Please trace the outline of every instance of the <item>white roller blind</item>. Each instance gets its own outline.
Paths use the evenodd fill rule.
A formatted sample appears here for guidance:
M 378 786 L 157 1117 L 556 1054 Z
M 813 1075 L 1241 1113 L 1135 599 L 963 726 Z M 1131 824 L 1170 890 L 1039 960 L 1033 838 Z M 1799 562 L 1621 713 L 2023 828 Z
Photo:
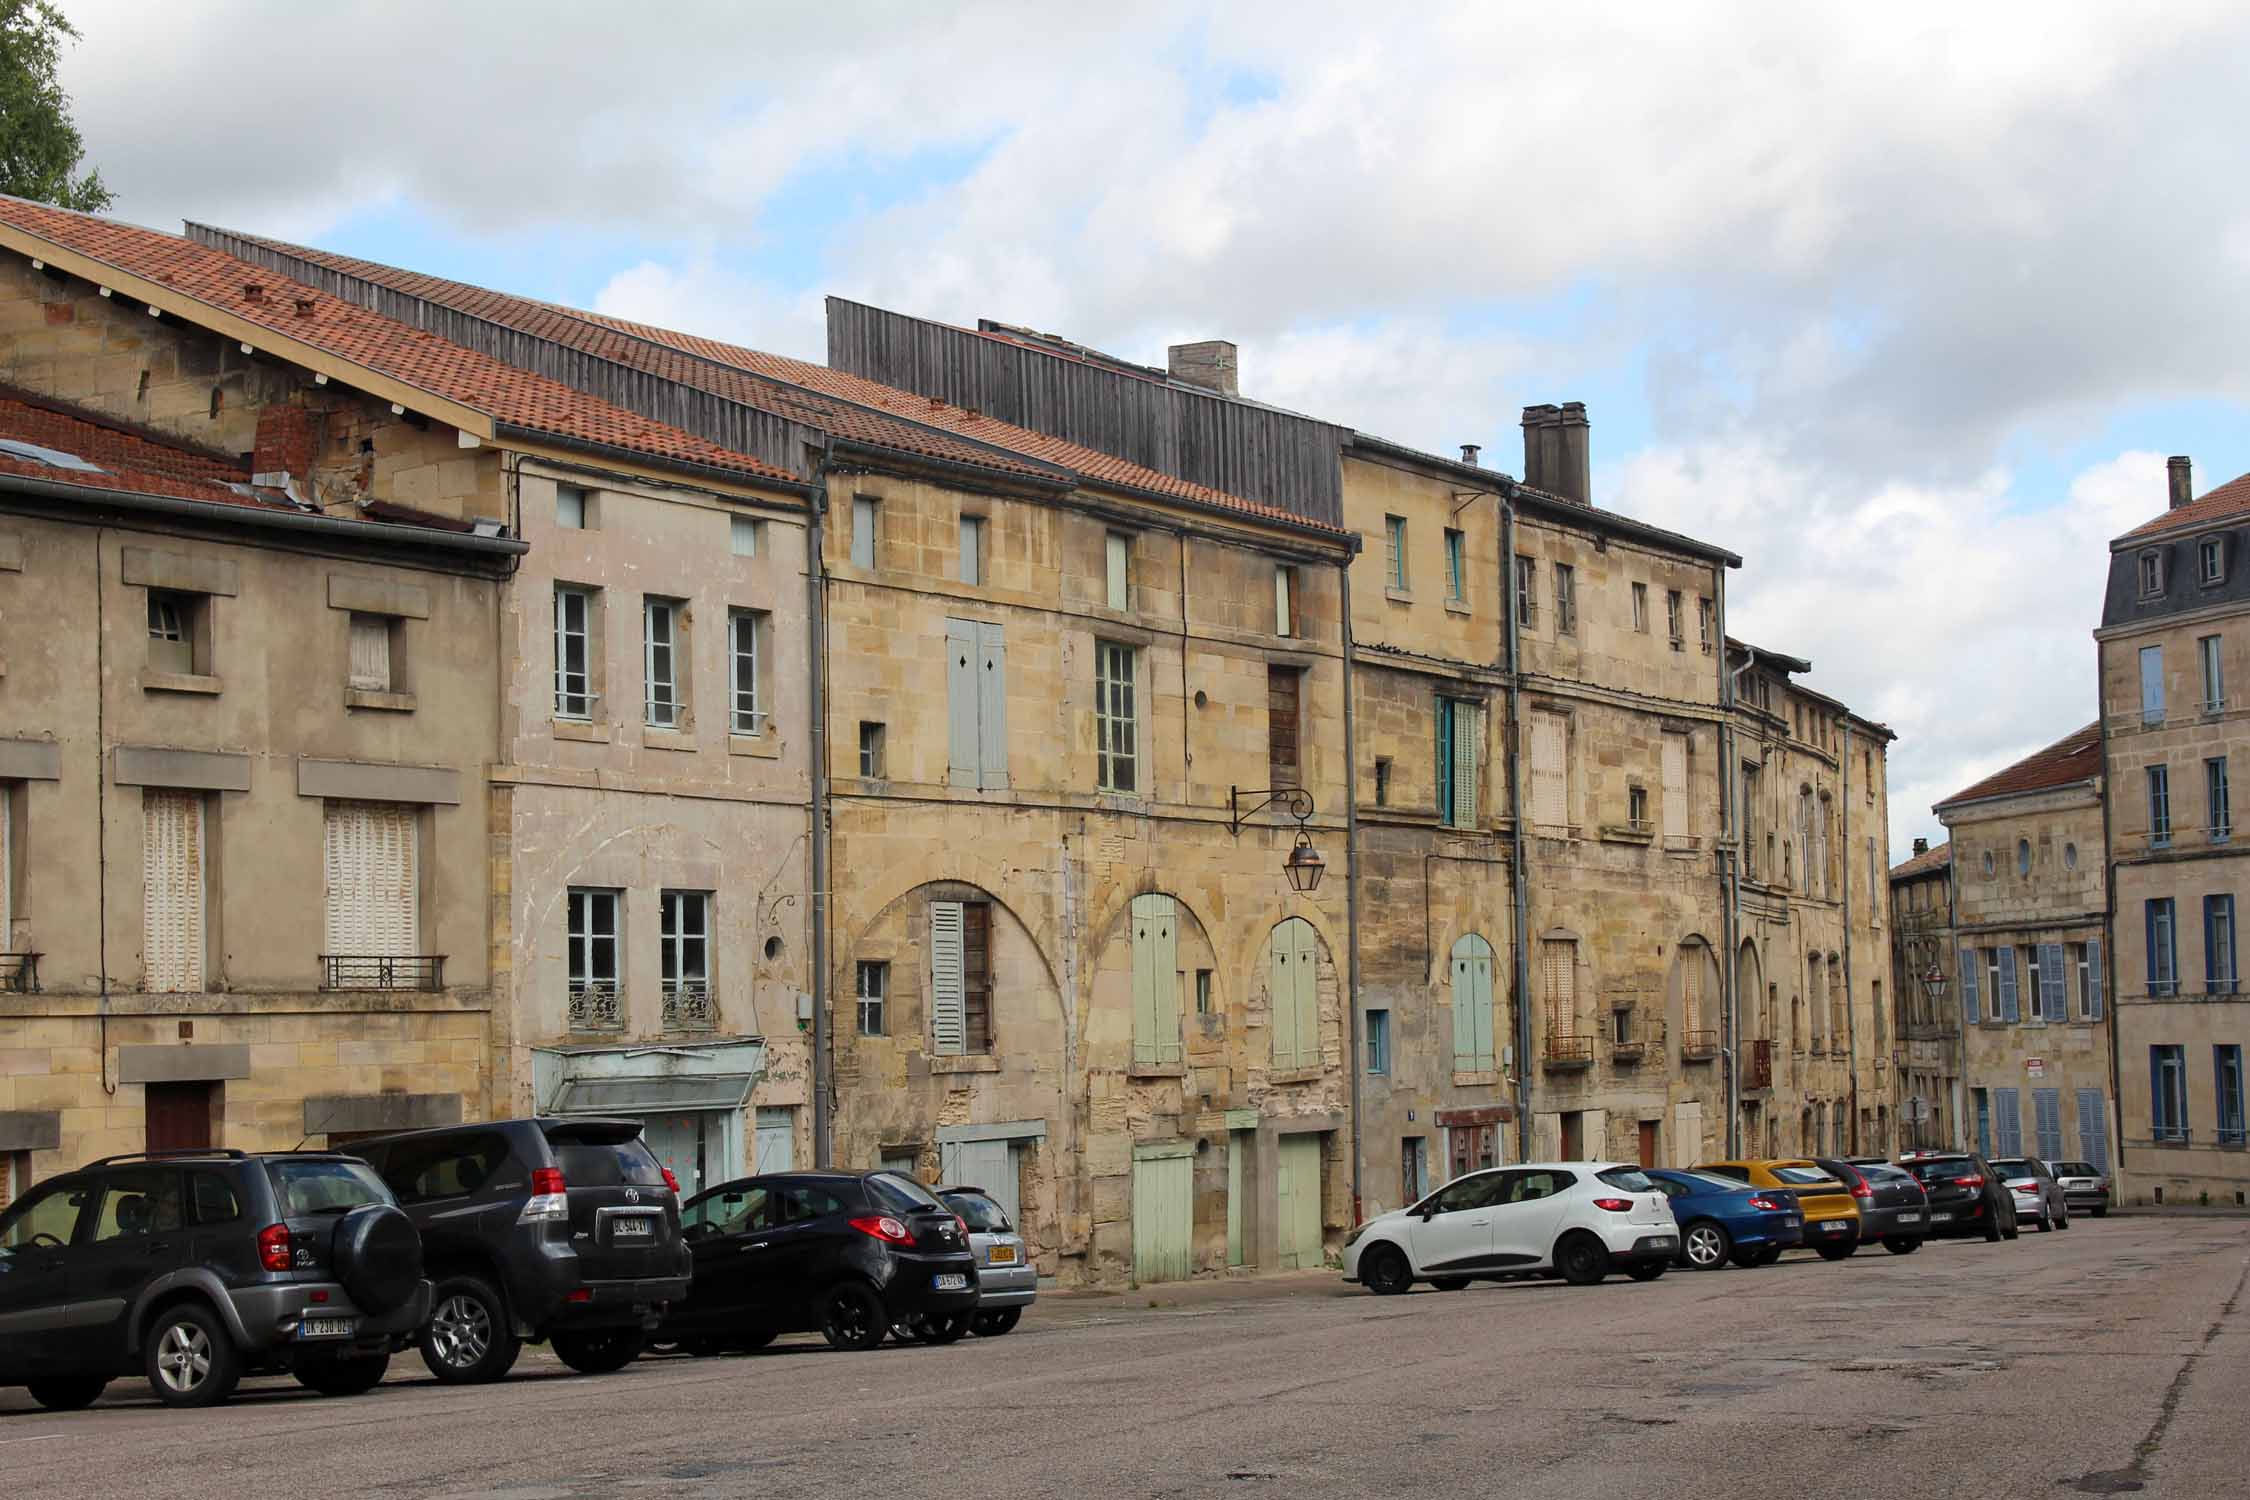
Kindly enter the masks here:
M 416 809 L 407 805 L 334 801 L 325 805 L 325 903 L 324 952 L 337 955 L 404 956 L 419 953 L 417 827 Z
M 930 908 L 930 939 L 932 970 L 931 1013 L 932 1041 L 936 1053 L 950 1055 L 962 1053 L 965 1045 L 964 1000 L 964 919 L 962 902 L 932 902 Z
M 1687 737 L 1681 734 L 1665 733 L 1662 737 L 1662 776 L 1664 833 L 1667 838 L 1686 837 L 1690 833 L 1687 776 Z
M 148 790 L 144 794 L 144 989 L 153 992 L 201 991 L 204 987 L 205 907 L 201 795 L 187 792 Z
M 1548 826 L 1563 826 L 1569 821 L 1565 758 L 1567 738 L 1564 720 L 1557 715 L 1540 713 L 1533 716 L 1531 749 L 1532 777 L 1531 815 L 1533 823 Z
M 1700 947 L 1689 947 L 1682 952 L 1683 976 L 1683 1013 L 1685 1026 L 1690 1030 L 1703 1029 L 1703 1003 L 1705 950 Z
M 350 668 L 349 685 L 354 688 L 376 691 L 388 691 L 391 685 L 390 644 L 390 622 L 385 616 L 355 613 L 350 616 Z
M 1483 729 L 1483 710 L 1464 701 L 1453 704 L 1451 759 L 1453 809 L 1453 826 L 1467 828 L 1476 826 L 1478 819 L 1479 760 Z
M 1576 1034 L 1575 979 L 1575 944 L 1566 940 L 1546 940 L 1542 944 L 1543 991 L 1547 1000 L 1549 1026 L 1556 1034 L 1568 1036 Z

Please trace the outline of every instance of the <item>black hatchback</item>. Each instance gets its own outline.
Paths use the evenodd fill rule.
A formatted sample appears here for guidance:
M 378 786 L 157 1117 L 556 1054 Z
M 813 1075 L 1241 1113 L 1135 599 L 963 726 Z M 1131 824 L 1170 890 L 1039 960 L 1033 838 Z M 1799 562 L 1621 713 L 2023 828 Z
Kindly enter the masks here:
M 682 1232 L 693 1254 L 694 1272 L 688 1296 L 668 1309 L 657 1337 L 696 1353 L 762 1346 L 783 1332 L 818 1331 L 837 1349 L 875 1349 L 895 1325 L 910 1327 L 936 1342 L 950 1342 L 967 1331 L 978 1304 L 978 1281 L 969 1239 L 960 1219 L 921 1184 L 898 1173 L 829 1171 L 771 1174 L 728 1182 L 696 1196 L 681 1209 Z
M 1972 1153 L 1917 1153 L 1901 1159 L 1900 1166 L 1923 1184 L 1929 1199 L 1931 1237 L 1981 1234 L 1989 1241 L 2017 1238 L 2018 1230 L 2013 1194 L 1986 1160 Z
M 1930 1229 L 1927 1189 L 1912 1173 L 1878 1162 L 1815 1157 L 1815 1162 L 1847 1186 L 1858 1208 L 1860 1225 L 1858 1245 L 1880 1242 L 1893 1255 L 1911 1254 L 1920 1248 Z

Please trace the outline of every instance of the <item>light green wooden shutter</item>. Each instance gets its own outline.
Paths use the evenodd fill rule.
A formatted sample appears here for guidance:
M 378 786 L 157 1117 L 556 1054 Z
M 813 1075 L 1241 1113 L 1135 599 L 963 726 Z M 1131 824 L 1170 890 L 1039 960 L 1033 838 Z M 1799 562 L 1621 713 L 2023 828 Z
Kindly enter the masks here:
M 1294 976 L 1295 955 L 1289 932 L 1290 923 L 1286 922 L 1275 928 L 1269 939 L 1269 1003 L 1272 1034 L 1272 1066 L 1280 1072 L 1297 1067 L 1298 1044 Z
M 1472 959 L 1474 1036 L 1477 1071 L 1491 1071 L 1496 1068 L 1493 954 L 1489 945 L 1479 938 L 1477 955 Z
M 1176 1064 L 1182 1060 L 1179 1011 L 1176 902 L 1170 896 L 1151 894 L 1133 898 L 1130 918 L 1136 1062 L 1157 1065 Z
M 1483 716 L 1481 709 L 1465 702 L 1456 702 L 1451 715 L 1452 734 L 1451 757 L 1452 792 L 1452 825 L 1459 827 L 1476 826 L 1479 753 Z
M 1323 1063 L 1318 998 L 1318 943 L 1310 922 L 1293 917 L 1276 926 L 1270 940 L 1270 964 L 1274 1035 L 1274 1068 L 1282 1070 L 1318 1067 Z
M 949 779 L 952 786 L 973 788 L 978 785 L 979 771 L 978 725 L 979 706 L 978 667 L 980 657 L 976 622 L 951 619 L 946 620 L 947 644 Z
M 997 623 L 981 622 L 976 626 L 978 645 L 976 706 L 977 784 L 982 789 L 1005 789 L 1008 785 L 1008 753 L 1006 719 L 1006 662 L 1003 626 Z
M 931 1027 L 933 1049 L 940 1055 L 954 1055 L 964 1052 L 964 919 L 962 902 L 933 902 L 930 907 L 930 943 L 932 968 Z
M 1475 1053 L 1474 986 L 1470 971 L 1471 963 L 1465 939 L 1455 945 L 1452 956 L 1453 1066 L 1456 1071 L 1472 1071 L 1475 1067 Z

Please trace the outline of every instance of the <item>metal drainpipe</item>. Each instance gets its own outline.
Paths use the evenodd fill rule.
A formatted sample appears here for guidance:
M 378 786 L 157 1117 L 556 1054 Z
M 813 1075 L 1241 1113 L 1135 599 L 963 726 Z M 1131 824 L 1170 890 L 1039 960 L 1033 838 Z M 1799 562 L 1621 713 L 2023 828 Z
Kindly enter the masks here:
M 2105 1002 L 2103 1015 L 2109 1031 L 2110 1071 L 2110 1109 L 2115 1115 L 2115 1154 L 2111 1168 L 2111 1202 L 2119 1201 L 2117 1189 L 2123 1178 L 2126 1133 L 2123 1128 L 2121 1082 L 2121 1033 L 2117 989 L 2108 980 L 2116 952 L 2116 861 L 2112 854 L 2110 754 L 2110 735 L 2106 705 L 2097 701 L 2097 719 L 2102 757 L 2101 801 L 2104 843 L 2103 973 L 2094 976 Z M 2106 665 L 2102 658 L 2102 644 L 2097 642 L 2097 687 Z M 1949 889 L 1959 862 L 1957 856 L 1949 861 Z M 1964 1026 L 1960 1052 L 1965 1060 L 1966 1039 Z M 2102 1126 L 2106 1137 L 2112 1125 L 2106 1118 Z M 1956 968 L 1958 972 L 1960 947 L 1955 943 Z M 1957 922 L 1957 910 L 1948 917 Z
M 1739 872 L 1741 861 L 1741 811 L 1736 789 L 1740 761 L 1735 747 L 1734 717 L 1738 674 L 1726 664 L 1726 629 L 1725 566 L 1714 566 L 1721 707 L 1720 754 L 1723 847 L 1721 862 L 1722 929 L 1726 950 L 1722 960 L 1722 980 L 1726 997 L 1722 1050 L 1727 1076 L 1726 1153 L 1731 1160 L 1740 1157 L 1740 1113 Z M 1748 647 L 1742 672 L 1747 672 L 1757 659 L 1755 647 Z
M 1842 855 L 1842 918 L 1845 994 L 1846 998 L 1849 1130 L 1848 1137 L 1853 1155 L 1860 1151 L 1859 1118 L 1859 1077 L 1857 1069 L 1856 1016 L 1852 983 L 1853 957 L 1851 931 L 1853 912 L 1851 893 L 1850 774 L 1851 733 L 1847 716 L 1839 720 L 1842 731 L 1842 762 L 1841 779 L 1843 807 L 1841 821 Z
M 1531 1121 L 1532 1034 L 1528 988 L 1528 906 L 1521 776 L 1521 697 L 1519 633 L 1513 587 L 1513 552 L 1516 512 L 1504 488 L 1499 497 L 1502 525 L 1499 598 L 1503 616 L 1506 651 L 1509 732 L 1507 746 L 1510 810 L 1512 815 L 1510 877 L 1513 932 L 1513 980 L 1516 1004 L 1518 1161 L 1531 1159 Z
M 1347 1007 L 1348 1062 L 1350 1070 L 1350 1126 L 1352 1221 L 1359 1224 L 1362 1211 L 1362 1069 L 1361 954 L 1359 928 L 1360 869 L 1358 860 L 1357 771 L 1351 592 L 1349 582 L 1350 558 L 1338 566 L 1342 647 L 1343 730 L 1345 745 L 1344 803 L 1346 830 L 1346 932 L 1349 1000 Z
M 828 940 L 830 855 L 828 737 L 826 718 L 826 675 L 824 526 L 834 442 L 832 436 L 824 443 L 810 501 L 810 521 L 807 529 L 808 651 L 810 674 L 811 839 L 811 1024 L 813 1032 L 814 1164 L 823 1167 L 832 1164 L 832 1084 L 828 1013 L 829 1007 Z

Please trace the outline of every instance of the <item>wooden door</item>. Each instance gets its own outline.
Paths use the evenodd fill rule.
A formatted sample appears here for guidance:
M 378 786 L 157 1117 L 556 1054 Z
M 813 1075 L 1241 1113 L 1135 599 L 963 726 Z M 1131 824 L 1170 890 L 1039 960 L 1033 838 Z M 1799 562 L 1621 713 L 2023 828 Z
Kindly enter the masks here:
M 1192 1266 L 1192 1147 L 1182 1145 L 1135 1148 L 1133 1209 L 1134 1279 L 1141 1283 L 1187 1279 Z
M 1639 1164 L 1643 1167 L 1654 1167 L 1659 1165 L 1657 1154 L 1658 1144 L 1658 1122 L 1651 1120 L 1641 1120 L 1639 1124 Z
M 1584 1136 L 1582 1112 L 1568 1111 L 1561 1114 L 1560 1159 L 1568 1161 L 1584 1160 Z
M 152 1083 L 145 1086 L 144 1114 L 146 1149 L 151 1152 L 207 1149 L 213 1145 L 212 1127 L 215 1084 L 201 1082 L 182 1083 Z
M 1299 1134 L 1280 1138 L 1278 1156 L 1278 1261 L 1283 1269 L 1316 1268 L 1324 1263 L 1321 1228 L 1322 1210 L 1321 1140 L 1316 1134 Z

